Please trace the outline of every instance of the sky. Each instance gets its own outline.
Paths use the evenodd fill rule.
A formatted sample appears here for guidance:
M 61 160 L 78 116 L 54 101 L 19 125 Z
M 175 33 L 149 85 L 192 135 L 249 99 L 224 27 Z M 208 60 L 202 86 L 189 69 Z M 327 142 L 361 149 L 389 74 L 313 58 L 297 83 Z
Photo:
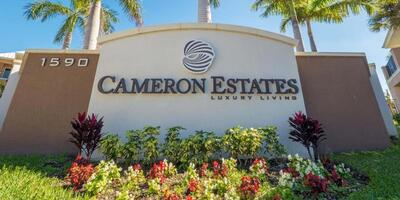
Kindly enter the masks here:
M 387 58 L 390 50 L 381 48 L 383 44 L 387 31 L 382 31 L 378 33 L 372 32 L 368 29 L 368 15 L 364 14 L 349 17 L 341 24 L 332 24 L 314 23 L 313 26 L 314 35 L 319 52 L 362 52 L 367 54 L 368 63 L 376 63 L 378 75 L 385 92 L 387 88 L 381 69 L 387 62 Z M 61 16 L 53 18 L 43 23 L 39 21 L 27 21 L 24 15 L 24 6 L 34 0 L 1 0 L 0 25 L 1 29 L 0 34 L 0 52 L 22 51 L 26 49 L 56 49 L 61 47 L 61 44 L 53 44 L 53 39 L 64 18 Z M 281 17 L 275 16 L 266 18 L 260 17 L 261 12 L 251 11 L 251 6 L 254 0 L 221 0 L 221 4 L 219 8 L 213 10 L 213 22 L 218 23 L 238 25 L 251 27 L 282 34 L 292 37 L 292 32 L 290 28 L 284 33 L 280 33 L 279 29 Z M 145 26 L 150 26 L 162 24 L 196 22 L 197 18 L 197 0 L 142 0 L 143 12 L 143 17 Z M 118 12 L 119 21 L 115 26 L 115 32 L 131 29 L 135 27 L 134 23 L 125 15 L 119 6 L 118 0 L 103 0 L 103 3 Z M 82 31 L 76 30 L 73 36 L 72 49 L 78 49 L 82 47 Z M 310 49 L 306 30 L 303 26 L 302 31 L 304 43 L 308 52 Z M 69 0 L 52 0 L 62 2 L 69 6 Z

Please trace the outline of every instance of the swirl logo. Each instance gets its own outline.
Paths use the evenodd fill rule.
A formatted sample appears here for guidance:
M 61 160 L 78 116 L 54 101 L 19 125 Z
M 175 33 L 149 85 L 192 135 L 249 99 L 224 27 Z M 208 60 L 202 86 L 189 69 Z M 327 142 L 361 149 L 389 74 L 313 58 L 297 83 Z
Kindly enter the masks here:
M 212 64 L 214 59 L 215 53 L 213 48 L 210 44 L 203 41 L 197 40 L 191 40 L 185 45 L 184 52 L 183 64 L 185 67 L 187 69 L 194 73 L 203 73 L 207 71 Z

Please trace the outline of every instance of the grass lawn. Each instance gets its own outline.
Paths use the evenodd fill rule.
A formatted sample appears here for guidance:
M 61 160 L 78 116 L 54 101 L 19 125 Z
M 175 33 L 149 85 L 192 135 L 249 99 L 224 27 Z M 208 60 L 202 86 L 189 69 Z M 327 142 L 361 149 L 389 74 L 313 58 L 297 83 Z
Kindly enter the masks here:
M 383 199 L 387 200 L 392 199 L 400 199 L 400 143 L 396 144 L 398 145 L 393 145 L 385 151 L 372 152 L 352 153 L 346 153 L 333 156 L 337 160 L 343 162 L 362 172 L 370 177 L 370 183 L 364 188 L 360 191 L 352 194 L 349 198 L 350 199 L 362 200 Z
M 83 199 L 85 198 L 74 195 L 73 191 L 62 187 L 62 180 L 57 177 L 64 177 L 66 170 L 70 164 L 69 159 L 65 156 L 0 156 L 0 200 L 24 200 L 43 199 L 50 200 L 79 199 Z
M 4 200 L 25 199 L 23 200 L 36 199 L 55 199 L 59 200 L 66 199 L 87 199 L 86 197 L 76 196 L 71 189 L 65 189 L 62 185 L 62 179 L 65 175 L 66 170 L 70 164 L 70 159 L 65 156 L 0 156 L 0 199 Z M 384 151 L 376 152 L 350 153 L 335 155 L 333 159 L 346 163 L 368 175 L 371 179 L 369 185 L 364 188 L 360 191 L 352 194 L 348 199 L 358 199 L 362 200 L 377 199 L 400 199 L 400 143 Z

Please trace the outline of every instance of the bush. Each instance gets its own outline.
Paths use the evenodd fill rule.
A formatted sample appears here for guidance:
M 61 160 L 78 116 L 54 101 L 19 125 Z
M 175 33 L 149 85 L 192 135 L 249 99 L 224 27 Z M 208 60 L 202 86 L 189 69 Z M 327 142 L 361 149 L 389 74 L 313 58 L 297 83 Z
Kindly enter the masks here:
M 319 161 L 319 146 L 322 141 L 326 139 L 323 133 L 324 131 L 321 126 L 320 122 L 311 118 L 300 112 L 296 112 L 294 116 L 289 118 L 289 122 L 292 130 L 289 134 L 289 139 L 290 139 L 301 144 L 306 148 L 310 158 L 317 162 Z M 311 156 L 310 148 L 312 148 L 314 157 Z
M 168 132 L 163 145 L 162 152 L 163 156 L 168 160 L 173 163 L 177 163 L 180 161 L 181 157 L 179 152 L 181 151 L 181 144 L 182 140 L 180 138 L 180 131 L 185 130 L 184 128 L 180 127 L 173 127 L 168 129 Z
M 239 126 L 229 129 L 226 133 L 222 138 L 223 149 L 230 154 L 230 156 L 236 159 L 240 157 L 240 156 L 244 158 L 249 158 L 256 157 L 257 154 L 262 148 L 264 136 L 262 132 L 258 129 L 253 128 L 247 129 Z
M 191 162 L 196 165 L 200 165 L 205 162 L 210 162 L 213 157 L 220 158 L 224 150 L 235 158 L 241 157 L 246 159 L 254 157 L 261 152 L 264 146 L 265 153 L 274 156 L 280 156 L 285 155 L 286 151 L 282 144 L 279 143 L 279 139 L 277 135 L 276 127 L 267 127 L 255 129 L 251 128 L 247 129 L 239 127 L 230 128 L 224 136 L 218 137 L 214 132 L 200 131 L 196 131 L 195 135 L 190 135 L 186 138 L 180 139 L 180 132 L 185 129 L 181 127 L 175 127 L 169 128 L 163 144 L 160 146 L 157 137 L 160 133 L 160 127 L 146 127 L 142 130 L 132 130 L 126 132 L 127 143 L 122 144 L 117 135 L 107 135 L 101 142 L 101 150 L 108 160 L 116 160 L 122 157 L 126 164 L 138 163 L 142 161 L 149 166 L 160 158 L 164 158 L 175 164 L 179 164 L 180 169 L 186 169 Z
M 160 133 L 160 127 L 145 127 L 143 131 L 145 137 L 144 140 L 143 147 L 144 153 L 143 158 L 144 156 L 144 162 L 148 164 L 154 163 L 154 161 L 158 158 L 159 154 L 158 140 L 157 137 Z
M 265 153 L 266 153 L 274 157 L 279 157 L 283 156 L 287 154 L 287 152 L 285 148 L 279 141 L 279 137 L 277 133 L 277 127 L 272 126 L 268 126 L 270 127 L 258 128 L 258 129 L 260 133 L 261 133 L 263 137 Z
M 120 179 L 120 173 L 121 169 L 113 162 L 115 161 L 104 162 L 106 161 L 101 161 L 98 166 L 97 165 L 94 171 L 94 172 L 87 182 L 84 186 L 84 190 L 90 195 L 95 196 L 107 191 L 106 190 L 107 188 L 112 186 L 112 184 Z
M 119 135 L 108 135 L 102 139 L 100 143 L 100 149 L 102 153 L 103 153 L 107 160 L 117 160 L 121 158 L 124 152 L 123 151 L 123 146 L 118 136 Z
M 73 143 L 79 150 L 79 154 L 84 153 L 86 157 L 86 159 L 90 161 L 91 156 L 93 153 L 99 146 L 100 140 L 101 142 L 102 135 L 101 131 L 103 126 L 103 118 L 98 119 L 97 115 L 92 114 L 91 116 L 87 116 L 85 112 L 83 113 L 78 113 L 78 118 L 73 120 L 71 123 L 73 129 L 70 133 L 72 137 L 69 142 Z
M 78 155 L 68 170 L 67 175 L 67 182 L 69 182 L 73 187 L 75 191 L 80 190 L 82 187 L 88 180 L 93 173 L 94 169 L 93 165 L 87 160 Z
M 126 135 L 127 143 L 123 145 L 123 150 L 125 162 L 130 164 L 133 163 L 139 163 L 142 158 L 143 152 L 143 146 L 145 135 L 145 133 L 141 130 L 131 130 L 126 132 Z
M 191 135 L 187 138 L 182 140 L 180 147 L 179 154 L 181 165 L 184 167 L 186 167 L 191 163 L 198 165 L 205 162 L 209 162 L 214 154 L 218 152 L 220 148 L 219 143 L 220 145 L 219 138 L 212 132 L 198 131 L 193 135 Z

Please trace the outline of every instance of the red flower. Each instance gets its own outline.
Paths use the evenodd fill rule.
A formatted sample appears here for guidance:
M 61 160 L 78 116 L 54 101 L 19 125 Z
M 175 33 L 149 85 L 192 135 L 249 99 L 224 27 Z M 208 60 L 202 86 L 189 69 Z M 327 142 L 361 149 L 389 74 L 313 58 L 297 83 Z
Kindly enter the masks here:
M 191 193 L 196 191 L 198 186 L 198 182 L 197 181 L 192 179 L 193 180 L 190 180 L 188 188 L 188 193 Z
M 213 172 L 214 176 L 219 176 L 226 177 L 228 174 L 228 168 L 223 162 L 221 166 L 218 162 L 219 161 L 214 161 L 213 164 Z
M 282 198 L 280 194 L 276 194 L 273 199 L 274 200 L 282 200 Z
M 171 194 L 167 196 L 164 197 L 165 200 L 181 200 L 181 198 L 178 194 L 174 193 L 172 194 Z
M 207 171 L 209 164 L 207 163 L 203 163 L 200 170 L 200 177 L 206 177 L 207 175 Z
M 293 168 L 289 167 L 285 169 L 283 169 L 284 174 L 285 173 L 287 173 L 291 174 L 291 176 L 295 178 L 300 176 L 299 172 L 298 172 Z
M 193 198 L 189 195 L 187 195 L 186 198 L 186 200 L 193 200 Z
M 219 161 L 213 161 L 213 172 L 214 176 L 218 176 L 219 174 L 220 166 L 218 162 Z
M 342 187 L 347 185 L 347 183 L 337 172 L 336 167 L 334 167 L 334 168 L 331 172 L 330 176 L 328 178 L 337 185 Z
M 266 163 L 265 159 L 261 158 L 256 158 L 253 162 L 251 168 L 260 170 L 264 170 L 266 174 L 267 176 L 268 174 L 268 167 L 269 169 L 267 162 Z
M 132 165 L 134 166 L 132 167 L 134 171 L 138 171 L 142 170 L 142 168 L 140 164 L 134 164 L 136 165 Z
M 93 173 L 94 169 L 93 165 L 87 160 L 78 155 L 75 160 L 71 165 L 71 166 L 68 170 L 67 179 L 72 185 L 75 191 L 81 189 L 82 187 L 88 180 Z
M 150 170 L 149 174 L 149 178 L 153 179 L 157 178 L 161 179 L 160 180 L 161 185 L 165 181 L 166 177 L 164 173 L 166 165 L 165 165 L 164 161 L 160 161 L 159 163 L 155 163 Z
M 242 182 L 239 189 L 244 197 L 249 198 L 253 198 L 259 190 L 260 186 L 260 182 L 258 178 L 254 177 L 255 178 L 252 178 L 248 176 L 243 176 L 241 180 Z
M 304 185 L 311 188 L 311 192 L 315 195 L 317 195 L 320 193 L 326 193 L 328 188 L 329 181 L 326 179 L 319 177 L 321 176 L 315 175 L 311 172 L 305 176 Z

